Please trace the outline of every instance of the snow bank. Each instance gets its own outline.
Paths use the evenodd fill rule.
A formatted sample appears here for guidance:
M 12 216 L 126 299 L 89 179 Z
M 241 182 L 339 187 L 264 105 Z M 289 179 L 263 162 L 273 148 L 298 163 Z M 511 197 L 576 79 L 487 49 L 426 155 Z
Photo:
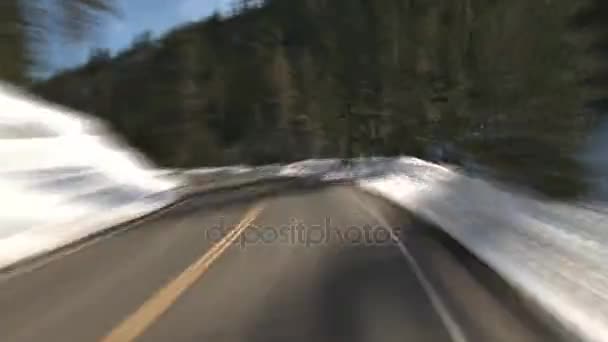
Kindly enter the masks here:
M 385 176 L 358 180 L 362 188 L 386 197 L 438 226 L 485 262 L 515 287 L 535 300 L 569 330 L 589 341 L 605 341 L 608 334 L 608 247 L 608 216 L 605 211 L 588 209 L 580 206 L 540 201 L 525 195 L 512 193 L 502 190 L 486 181 L 465 176 L 451 169 L 412 158 L 400 158 L 387 167 Z
M 383 175 L 393 167 L 394 158 L 378 157 L 372 157 L 368 158 L 359 158 L 349 159 L 347 164 L 344 163 L 345 159 L 310 159 L 297 162 L 283 166 L 278 175 L 293 177 L 303 177 L 316 176 L 325 181 L 348 180 Z
M 222 173 L 231 174 L 240 174 L 253 171 L 255 169 L 249 166 L 241 165 L 235 166 L 213 167 L 202 168 L 190 169 L 184 172 L 184 174 L 189 175 L 198 176 L 216 174 Z
M 80 113 L 73 112 L 30 97 L 7 85 L 0 84 L 0 182 L 0 269 L 18 261 L 59 247 L 114 225 L 139 217 L 166 205 L 175 200 L 172 190 L 182 185 L 181 178 L 158 171 L 140 155 L 119 142 L 102 122 Z
M 279 176 L 294 177 L 301 177 L 317 175 L 322 175 L 328 172 L 330 172 L 340 167 L 342 162 L 338 159 L 310 159 L 289 164 L 283 167 L 279 172 Z

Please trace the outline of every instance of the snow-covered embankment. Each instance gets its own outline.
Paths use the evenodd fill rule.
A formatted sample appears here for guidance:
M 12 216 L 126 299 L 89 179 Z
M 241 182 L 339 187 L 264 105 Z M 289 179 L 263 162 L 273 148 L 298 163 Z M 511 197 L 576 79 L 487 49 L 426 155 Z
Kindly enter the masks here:
M 505 191 L 487 181 L 471 178 L 445 167 L 410 158 L 401 158 L 387 165 L 385 176 L 358 180 L 361 188 L 386 197 L 441 228 L 491 267 L 513 286 L 533 300 L 571 332 L 587 341 L 606 341 L 608 330 L 608 216 L 605 212 L 586 209 L 579 206 L 548 202 L 535 199 L 530 196 Z
M 0 83 L 0 269 L 10 266 L 18 262 L 53 250 L 118 224 L 135 219 L 170 204 L 176 199 L 173 190 L 181 185 L 181 179 L 158 172 L 136 152 L 118 142 L 104 124 L 90 117 L 34 99 L 9 86 Z

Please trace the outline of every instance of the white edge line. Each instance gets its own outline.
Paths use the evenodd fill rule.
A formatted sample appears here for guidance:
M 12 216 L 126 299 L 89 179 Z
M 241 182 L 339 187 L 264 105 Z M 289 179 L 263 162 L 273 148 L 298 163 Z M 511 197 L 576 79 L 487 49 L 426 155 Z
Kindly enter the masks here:
M 389 229 L 392 238 L 396 243 L 415 275 L 421 285 L 429 298 L 433 307 L 439 316 L 450 336 L 453 342 L 468 342 L 463 330 L 452 316 L 441 298 L 424 273 L 421 268 L 412 255 L 399 238 L 395 234 L 392 228 Z M 387 228 L 391 227 L 382 216 L 374 210 L 364 204 L 357 194 L 353 196 L 362 208 L 366 211 L 381 224 Z

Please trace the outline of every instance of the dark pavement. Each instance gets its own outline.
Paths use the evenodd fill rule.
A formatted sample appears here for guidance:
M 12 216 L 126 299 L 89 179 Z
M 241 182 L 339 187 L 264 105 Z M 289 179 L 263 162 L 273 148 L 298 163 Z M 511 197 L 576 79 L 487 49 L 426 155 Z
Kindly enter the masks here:
M 215 341 L 560 341 L 549 323 L 541 321 L 530 307 L 489 270 L 444 236 L 388 203 L 345 185 L 273 191 L 264 195 L 251 189 L 197 197 L 165 213 L 23 267 L 12 273 L 0 275 L 0 341 L 21 341 Z M 390 230 L 396 233 L 403 243 L 399 245 L 392 240 Z

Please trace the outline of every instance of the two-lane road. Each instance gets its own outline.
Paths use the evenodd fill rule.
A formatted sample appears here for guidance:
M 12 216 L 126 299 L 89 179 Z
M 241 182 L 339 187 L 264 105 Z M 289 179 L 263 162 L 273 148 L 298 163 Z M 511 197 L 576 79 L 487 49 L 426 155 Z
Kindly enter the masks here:
M 0 277 L 0 341 L 13 341 L 298 341 L 557 341 L 558 337 L 547 325 L 539 321 L 502 282 L 475 260 L 431 229 L 412 222 L 408 214 L 379 199 L 344 185 L 281 192 L 268 196 L 252 196 L 239 200 L 239 191 L 195 198 L 168 212 L 140 223 L 131 229 L 112 233 Z M 394 242 L 397 235 L 402 243 Z

